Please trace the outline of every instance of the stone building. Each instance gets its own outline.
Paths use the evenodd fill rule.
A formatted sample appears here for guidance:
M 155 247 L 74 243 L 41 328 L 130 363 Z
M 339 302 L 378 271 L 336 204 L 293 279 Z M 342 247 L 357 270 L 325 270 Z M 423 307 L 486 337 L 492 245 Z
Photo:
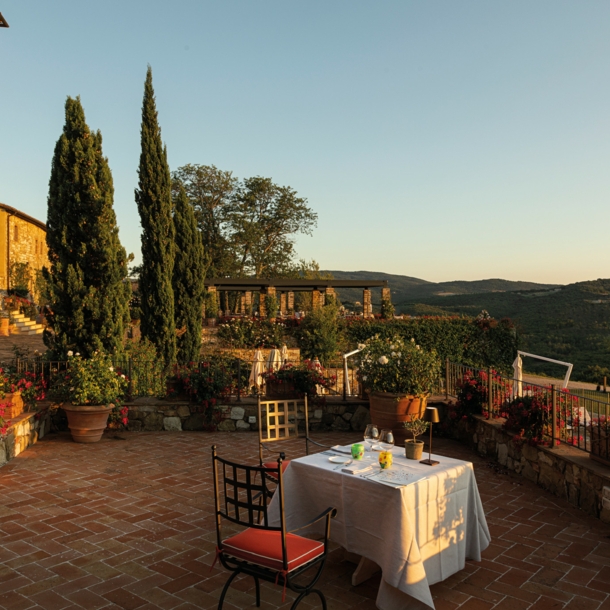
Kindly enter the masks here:
M 36 275 L 44 266 L 49 266 L 47 254 L 46 233 L 46 224 L 10 206 L 0 203 L 0 289 L 5 290 L 11 287 L 10 282 L 10 274 L 11 266 L 15 263 L 29 263 L 31 274 L 30 290 L 34 290 L 34 283 Z

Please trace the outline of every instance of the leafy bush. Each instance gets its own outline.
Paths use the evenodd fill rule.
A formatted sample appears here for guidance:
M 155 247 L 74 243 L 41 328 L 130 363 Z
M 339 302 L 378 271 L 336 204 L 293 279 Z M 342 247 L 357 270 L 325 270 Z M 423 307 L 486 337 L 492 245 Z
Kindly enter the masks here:
M 510 320 L 478 320 L 467 317 L 447 317 L 426 316 L 401 320 L 376 320 L 352 319 L 347 321 L 345 333 L 349 347 L 353 349 L 357 345 L 376 335 L 387 337 L 400 336 L 405 342 L 412 338 L 425 350 L 434 349 L 442 360 L 448 358 L 452 361 L 459 362 L 475 367 L 492 367 L 500 371 L 509 371 L 516 355 L 517 339 L 514 327 Z
M 363 350 L 359 355 L 359 365 L 362 382 L 367 389 L 373 391 L 422 396 L 429 394 L 437 381 L 441 370 L 440 361 L 435 351 L 421 348 L 413 339 L 404 342 L 403 337 L 395 336 L 386 338 L 375 336 L 359 346 Z
M 274 323 L 268 320 L 263 319 L 241 318 L 232 318 L 218 325 L 218 338 L 227 346 L 238 348 L 253 348 L 264 347 L 279 348 L 283 343 L 283 338 L 285 327 L 280 323 Z
M 166 393 L 167 373 L 164 364 L 158 355 L 154 343 L 143 337 L 138 340 L 131 340 L 126 343 L 125 349 L 126 359 L 116 363 L 118 370 L 126 375 L 131 384 L 131 391 L 134 396 L 151 396 L 164 397 Z
M 76 405 L 103 405 L 116 404 L 124 395 L 127 388 L 127 382 L 124 375 L 116 371 L 109 355 L 101 351 L 96 351 L 90 359 L 85 359 L 69 350 L 66 370 L 56 373 L 52 381 L 50 392 L 51 397 L 58 402 Z
M 334 300 L 323 307 L 311 311 L 301 322 L 294 332 L 303 356 L 308 359 L 319 358 L 322 363 L 326 364 L 336 357 L 342 345 L 344 324 L 342 318 L 338 317 L 339 307 Z

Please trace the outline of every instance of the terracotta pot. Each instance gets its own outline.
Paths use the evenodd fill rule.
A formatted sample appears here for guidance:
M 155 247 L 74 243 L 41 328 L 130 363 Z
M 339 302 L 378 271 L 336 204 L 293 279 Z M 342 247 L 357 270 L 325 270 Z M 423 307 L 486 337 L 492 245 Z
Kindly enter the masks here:
M 5 408 L 4 419 L 11 419 L 16 417 L 23 413 L 24 406 L 20 391 L 14 393 L 6 393 L 3 399 L 0 399 L 0 404 L 7 404 L 9 405 Z
M 66 413 L 68 419 L 68 423 L 74 442 L 89 443 L 98 442 L 107 426 L 108 418 L 110 413 L 114 407 L 113 405 L 107 406 L 101 405 L 97 406 L 81 405 L 73 405 L 67 404 L 62 407 Z
M 0 336 L 9 336 L 9 318 L 7 317 L 4 317 L 0 318 Z
M 209 327 L 215 327 L 216 325 L 216 318 L 206 318 L 206 325 Z
M 287 398 L 296 397 L 297 395 L 295 388 L 293 383 L 289 382 L 283 383 L 276 383 L 272 382 L 266 384 L 266 389 L 265 393 L 267 398 L 274 398 L 283 399 Z
M 419 440 L 414 441 L 411 439 L 405 440 L 405 452 L 406 458 L 416 460 L 421 460 L 424 446 L 424 442 Z
M 371 422 L 375 424 L 381 429 L 391 429 L 396 443 L 403 443 L 410 434 L 403 427 L 403 422 L 422 416 L 426 406 L 427 396 L 421 397 L 409 396 L 380 392 L 372 392 L 369 397 L 370 405 Z

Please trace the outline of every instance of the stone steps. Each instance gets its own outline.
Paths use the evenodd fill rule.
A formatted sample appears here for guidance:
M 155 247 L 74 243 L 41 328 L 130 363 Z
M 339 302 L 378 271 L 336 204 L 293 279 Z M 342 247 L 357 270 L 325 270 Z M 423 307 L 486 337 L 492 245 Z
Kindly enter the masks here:
M 13 323 L 11 330 L 11 334 L 16 335 L 29 335 L 42 334 L 44 330 L 44 326 L 35 322 L 21 313 L 15 311 L 10 313 Z

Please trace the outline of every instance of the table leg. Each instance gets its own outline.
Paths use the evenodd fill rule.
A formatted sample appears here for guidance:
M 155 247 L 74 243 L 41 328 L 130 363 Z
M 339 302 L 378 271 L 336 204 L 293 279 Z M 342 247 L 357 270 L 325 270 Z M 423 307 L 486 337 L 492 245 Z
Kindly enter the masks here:
M 352 576 L 352 585 L 356 586 L 365 582 L 375 574 L 380 571 L 380 567 L 373 561 L 362 556 L 358 565 Z

